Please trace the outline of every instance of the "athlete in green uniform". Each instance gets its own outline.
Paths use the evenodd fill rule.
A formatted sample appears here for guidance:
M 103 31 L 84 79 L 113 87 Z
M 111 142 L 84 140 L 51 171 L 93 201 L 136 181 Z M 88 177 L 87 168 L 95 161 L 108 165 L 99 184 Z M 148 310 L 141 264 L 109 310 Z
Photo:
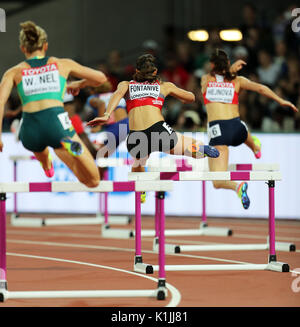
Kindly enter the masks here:
M 106 81 L 106 76 L 101 72 L 81 65 L 70 59 L 62 59 L 45 56 L 48 49 L 47 34 L 43 29 L 30 21 L 21 24 L 20 38 L 20 48 L 27 59 L 5 72 L 0 85 L 0 152 L 4 148 L 1 140 L 2 124 L 4 106 L 8 99 L 13 87 L 16 87 L 22 103 L 22 116 L 19 137 L 25 148 L 33 152 L 35 156 L 40 162 L 47 176 L 52 177 L 54 173 L 52 161 L 48 147 L 52 147 L 57 155 L 75 174 L 79 181 L 90 187 L 96 187 L 99 183 L 100 179 L 97 167 L 91 154 L 76 133 L 64 108 L 63 100 L 66 89 L 73 94 L 77 94 L 80 88 L 90 86 L 94 87 L 100 85 Z M 66 81 L 69 75 L 81 79 L 67 85 Z

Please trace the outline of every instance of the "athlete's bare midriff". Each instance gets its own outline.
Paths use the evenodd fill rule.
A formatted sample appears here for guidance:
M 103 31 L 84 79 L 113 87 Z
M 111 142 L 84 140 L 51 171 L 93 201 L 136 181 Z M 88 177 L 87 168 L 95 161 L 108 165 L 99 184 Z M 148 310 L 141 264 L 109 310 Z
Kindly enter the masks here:
M 234 118 L 239 117 L 239 106 L 235 104 L 215 103 L 210 103 L 206 105 L 208 119 L 208 123 L 209 122 L 216 120 L 226 120 Z
M 128 117 L 127 114 L 126 109 L 122 108 L 118 108 L 114 110 L 114 116 L 115 122 L 119 122 L 119 121 L 123 120 Z
M 129 129 L 132 130 L 144 130 L 148 128 L 159 121 L 165 120 L 162 114 L 160 109 L 156 107 L 148 105 L 147 105 L 145 106 L 136 107 L 130 110 L 129 115 Z

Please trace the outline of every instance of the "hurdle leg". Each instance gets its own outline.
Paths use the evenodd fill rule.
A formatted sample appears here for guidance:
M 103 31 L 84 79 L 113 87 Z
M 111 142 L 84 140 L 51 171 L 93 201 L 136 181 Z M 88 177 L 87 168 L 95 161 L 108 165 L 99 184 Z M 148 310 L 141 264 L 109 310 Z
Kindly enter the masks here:
M 0 193 L 0 302 L 4 302 L 7 296 L 7 292 L 6 265 L 6 202 L 6 193 Z
M 153 267 L 150 265 L 143 263 L 141 247 L 141 192 L 135 192 L 135 254 L 134 267 L 134 271 L 148 274 L 152 274 L 153 272 Z
M 156 251 L 158 246 L 159 240 L 159 209 L 160 211 L 158 197 L 158 192 L 155 192 L 155 236 L 153 242 L 153 250 Z
M 201 227 L 207 227 L 207 223 L 206 208 L 206 182 L 204 181 L 202 181 L 202 220 Z
M 289 272 L 289 265 L 285 263 L 279 262 L 278 262 L 276 257 L 275 242 L 275 181 L 268 181 L 269 197 L 269 260 L 268 269 L 273 271 L 288 272 Z
M 130 217 L 124 216 L 109 216 L 108 203 L 108 198 L 109 194 L 110 193 L 106 192 L 104 194 L 100 192 L 99 198 L 100 196 L 99 205 L 99 214 L 95 216 L 104 224 L 103 229 L 109 229 L 111 225 L 116 224 L 120 224 L 125 225 L 130 223 L 131 221 Z M 103 176 L 103 180 L 109 180 L 108 175 L 108 168 L 104 171 Z M 103 216 L 104 213 L 104 218 Z
M 17 193 L 15 193 L 13 194 L 14 202 L 13 201 L 14 207 L 12 215 L 11 213 L 11 217 L 10 219 L 12 224 L 17 217 L 18 219 L 17 202 Z M 17 162 L 15 159 L 13 162 L 13 181 L 16 182 L 17 180 Z
M 159 252 L 159 233 L 160 227 L 159 229 L 160 217 L 161 205 L 160 196 L 159 192 L 156 192 L 155 197 L 155 237 L 153 243 L 153 251 L 158 252 Z M 165 252 L 168 253 L 180 253 L 180 246 L 176 244 L 165 244 Z M 147 236 L 146 231 L 142 231 L 142 236 Z
M 167 294 L 166 283 L 165 262 L 165 219 L 164 206 L 165 192 L 158 192 L 159 212 L 159 253 L 158 257 L 159 259 L 158 261 L 159 265 L 158 278 L 159 276 L 158 282 L 158 286 L 157 299 L 159 300 L 163 300 L 166 298 Z
M 16 218 L 17 216 L 17 193 L 14 193 L 14 212 Z M 14 161 L 14 179 L 13 179 L 15 183 L 17 180 L 17 161 Z

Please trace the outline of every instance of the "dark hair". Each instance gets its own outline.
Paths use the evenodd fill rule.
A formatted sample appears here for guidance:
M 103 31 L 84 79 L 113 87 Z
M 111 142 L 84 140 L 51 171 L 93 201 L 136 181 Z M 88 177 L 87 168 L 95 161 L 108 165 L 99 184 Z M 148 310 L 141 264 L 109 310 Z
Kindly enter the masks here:
M 218 75 L 222 75 L 226 78 L 225 79 L 230 81 L 234 79 L 237 75 L 230 72 L 230 64 L 228 56 L 225 51 L 224 51 L 220 49 L 216 49 L 213 53 L 210 58 L 210 62 L 214 64 L 214 66 L 211 72 L 211 75 L 220 74 Z
M 138 57 L 138 58 L 136 62 L 136 68 L 137 70 L 133 76 L 133 79 L 138 82 L 143 82 L 147 81 L 152 83 L 156 81 L 160 78 L 155 74 L 154 73 L 156 69 L 157 71 L 157 68 L 155 64 L 155 58 L 153 55 L 149 54 L 145 54 Z

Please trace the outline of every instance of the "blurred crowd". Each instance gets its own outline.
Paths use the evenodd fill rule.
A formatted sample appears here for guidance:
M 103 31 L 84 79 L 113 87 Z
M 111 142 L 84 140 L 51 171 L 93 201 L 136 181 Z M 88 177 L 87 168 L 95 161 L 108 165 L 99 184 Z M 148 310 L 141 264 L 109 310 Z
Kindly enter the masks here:
M 205 42 L 192 42 L 185 36 L 179 40 L 174 28 L 170 27 L 166 28 L 163 42 L 159 43 L 154 40 L 146 40 L 142 45 L 141 53 L 152 53 L 157 59 L 157 64 L 161 79 L 173 82 L 178 86 L 192 92 L 196 95 L 196 102 L 192 104 L 184 104 L 169 96 L 163 108 L 163 113 L 167 122 L 177 130 L 188 131 L 205 130 L 207 125 L 206 111 L 203 101 L 200 87 L 201 76 L 209 71 L 210 67 L 209 60 L 210 54 L 216 47 L 224 49 L 228 54 L 232 63 L 240 58 L 248 63 L 238 74 L 257 82 L 267 85 L 280 96 L 294 103 L 300 111 L 300 33 L 292 31 L 292 9 L 297 6 L 289 6 L 275 16 L 267 19 L 256 7 L 249 3 L 244 6 L 242 13 L 242 24 L 238 28 L 243 32 L 243 39 L 238 42 L 223 42 L 219 36 L 219 28 L 209 29 L 209 40 Z M 241 91 L 239 101 L 241 119 L 245 121 L 251 130 L 265 132 L 300 132 L 300 114 L 279 106 L 277 103 L 265 97 L 253 92 Z M 114 92 L 120 80 L 131 80 L 134 69 L 134 61 L 129 65 L 120 51 L 116 49 L 111 51 L 105 61 L 97 64 L 97 68 L 106 74 L 112 85 Z M 7 103 L 4 121 L 4 129 L 9 130 L 14 119 L 21 116 L 20 102 L 14 93 Z M 77 110 L 83 120 L 88 120 L 85 104 L 85 100 L 89 94 L 83 91 L 77 101 Z

